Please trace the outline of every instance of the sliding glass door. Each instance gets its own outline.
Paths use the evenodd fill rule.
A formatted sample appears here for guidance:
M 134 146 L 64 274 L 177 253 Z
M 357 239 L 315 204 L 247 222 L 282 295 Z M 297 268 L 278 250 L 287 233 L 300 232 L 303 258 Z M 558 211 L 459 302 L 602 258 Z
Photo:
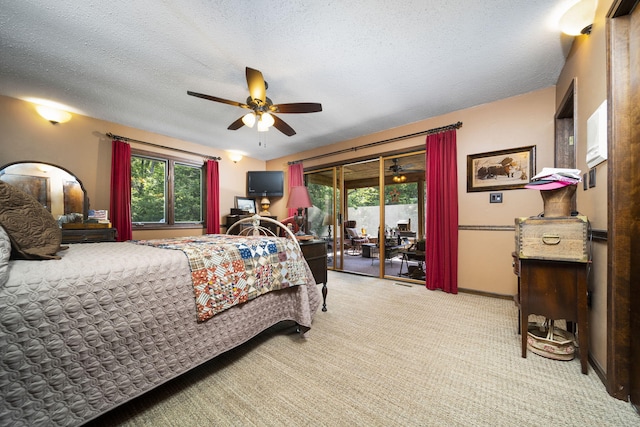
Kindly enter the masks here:
M 311 233 L 327 242 L 328 264 L 328 269 L 342 269 L 342 254 L 336 242 L 341 242 L 342 234 L 340 225 L 341 211 L 341 167 L 332 167 L 311 172 L 305 173 L 305 182 L 314 206 L 308 210 L 309 229 Z
M 399 278 L 418 280 L 424 280 L 424 249 L 418 250 L 418 242 L 424 241 L 425 219 L 425 156 L 423 152 L 385 157 L 383 162 L 384 192 L 382 200 L 384 223 L 384 242 L 381 259 L 384 259 L 384 275 Z
M 305 179 L 314 206 L 308 210 L 308 230 L 328 243 L 328 268 L 378 277 L 391 277 L 403 280 L 423 280 L 419 267 L 423 268 L 419 254 L 414 254 L 417 242 L 424 241 L 425 219 L 425 155 L 423 150 L 406 154 L 387 156 L 306 172 Z
M 349 164 L 343 166 L 343 185 L 344 191 L 343 210 L 345 214 L 342 221 L 344 239 L 342 243 L 343 251 L 343 270 L 351 272 L 379 277 L 380 273 L 380 268 L 377 257 L 378 253 L 377 243 L 378 239 L 380 222 L 380 169 L 380 161 L 378 158 Z

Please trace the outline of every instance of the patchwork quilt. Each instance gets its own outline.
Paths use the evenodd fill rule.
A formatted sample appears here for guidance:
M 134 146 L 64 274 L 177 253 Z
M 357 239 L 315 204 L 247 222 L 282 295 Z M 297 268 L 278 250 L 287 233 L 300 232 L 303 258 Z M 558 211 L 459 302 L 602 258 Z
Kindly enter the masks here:
M 255 298 L 269 292 L 307 283 L 307 264 L 296 242 L 289 239 L 276 237 L 221 235 L 216 234 L 191 237 L 132 241 L 134 243 L 168 249 L 181 250 L 188 258 L 195 295 L 197 321 L 202 322 L 227 309 Z

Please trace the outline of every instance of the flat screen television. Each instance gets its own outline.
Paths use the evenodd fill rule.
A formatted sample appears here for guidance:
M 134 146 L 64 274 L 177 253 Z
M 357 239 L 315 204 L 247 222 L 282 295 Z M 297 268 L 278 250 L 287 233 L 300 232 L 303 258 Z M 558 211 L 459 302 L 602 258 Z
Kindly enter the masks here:
M 284 192 L 284 172 L 280 171 L 247 171 L 247 197 L 272 197 L 283 196 Z

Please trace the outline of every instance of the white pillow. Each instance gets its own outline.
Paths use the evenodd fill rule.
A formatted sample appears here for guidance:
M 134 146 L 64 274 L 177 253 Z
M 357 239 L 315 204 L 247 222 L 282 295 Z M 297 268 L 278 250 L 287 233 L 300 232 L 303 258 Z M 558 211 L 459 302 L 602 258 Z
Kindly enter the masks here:
M 8 278 L 9 262 L 11 251 L 11 243 L 8 235 L 2 226 L 0 226 L 0 286 L 2 286 L 7 282 Z

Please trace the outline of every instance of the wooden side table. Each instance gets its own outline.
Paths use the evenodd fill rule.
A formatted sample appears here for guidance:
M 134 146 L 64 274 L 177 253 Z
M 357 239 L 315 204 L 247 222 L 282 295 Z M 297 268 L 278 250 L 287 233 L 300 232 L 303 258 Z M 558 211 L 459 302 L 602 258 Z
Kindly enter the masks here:
M 108 242 L 116 242 L 117 230 L 114 228 L 108 227 L 110 228 L 62 228 L 62 244 L 77 243 L 85 243 Z
M 588 263 L 527 259 L 520 259 L 514 262 L 520 266 L 519 275 L 520 292 L 519 292 L 522 357 L 526 358 L 527 352 L 528 318 L 531 313 L 556 320 L 564 319 L 568 322 L 578 322 L 578 342 L 582 374 L 588 374 L 589 326 L 587 278 Z
M 326 305 L 327 289 L 327 243 L 323 240 L 311 240 L 307 241 L 299 241 L 302 253 L 310 268 L 317 284 L 322 283 L 323 306 L 322 311 L 327 311 Z
M 227 230 L 234 224 L 238 221 L 242 219 L 249 218 L 255 214 L 249 215 L 226 215 L 226 223 L 222 225 L 225 226 Z M 270 222 L 265 221 L 261 221 L 260 226 L 267 228 L 277 236 L 280 231 L 278 225 Z M 242 229 L 242 227 L 236 227 L 231 234 L 238 234 Z M 272 219 L 277 220 L 277 216 L 265 216 Z M 242 226 L 250 227 L 252 224 L 245 224 Z

